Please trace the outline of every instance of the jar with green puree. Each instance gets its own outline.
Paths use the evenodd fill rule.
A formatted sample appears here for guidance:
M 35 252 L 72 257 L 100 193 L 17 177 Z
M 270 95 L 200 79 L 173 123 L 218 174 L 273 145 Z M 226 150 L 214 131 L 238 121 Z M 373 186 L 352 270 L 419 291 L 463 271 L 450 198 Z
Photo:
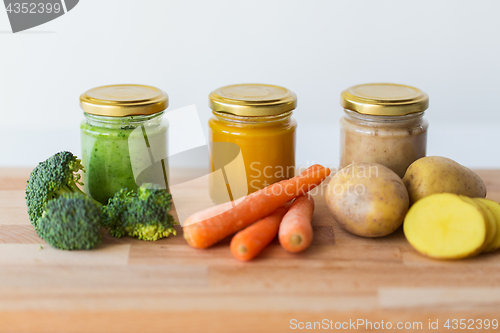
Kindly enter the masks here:
M 125 188 L 132 190 L 146 182 L 156 183 L 168 189 L 167 178 L 168 171 L 167 154 L 167 138 L 168 124 L 163 114 L 168 105 L 168 95 L 160 89 L 154 87 L 141 85 L 113 85 L 94 88 L 89 90 L 80 96 L 80 104 L 84 112 L 84 119 L 81 123 L 81 136 L 82 160 L 85 170 L 82 176 L 84 185 L 83 190 L 94 199 L 104 204 L 119 190 Z

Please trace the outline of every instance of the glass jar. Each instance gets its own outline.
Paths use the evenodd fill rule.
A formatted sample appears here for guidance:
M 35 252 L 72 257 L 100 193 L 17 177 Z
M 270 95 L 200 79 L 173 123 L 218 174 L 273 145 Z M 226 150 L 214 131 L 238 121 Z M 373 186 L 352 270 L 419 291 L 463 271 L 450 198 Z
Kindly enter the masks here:
M 88 91 L 80 97 L 82 107 L 84 111 L 84 119 L 80 124 L 81 131 L 82 161 L 85 171 L 82 176 L 84 185 L 83 190 L 94 199 L 104 204 L 118 191 L 123 188 L 133 190 L 145 182 L 155 183 L 168 188 L 167 183 L 168 164 L 167 159 L 167 138 L 168 124 L 162 115 L 168 104 L 168 96 L 162 91 L 154 87 L 134 85 L 117 85 L 94 88 Z
M 345 114 L 341 121 L 341 168 L 355 162 L 369 162 L 381 164 L 393 170 L 402 178 L 410 164 L 422 157 L 426 156 L 427 134 L 428 122 L 423 118 L 424 112 L 428 106 L 428 96 L 421 90 L 413 87 L 395 84 L 365 84 L 352 87 L 342 92 L 341 103 L 344 108 Z
M 217 203 L 233 200 L 256 191 L 276 182 L 293 177 L 295 173 L 295 132 L 297 125 L 296 121 L 292 118 L 292 113 L 296 106 L 296 97 L 294 93 L 285 88 L 271 85 L 257 84 L 239 84 L 220 88 L 210 94 L 210 105 L 213 111 L 213 116 L 209 121 L 209 140 L 211 148 L 211 173 L 209 179 L 209 189 L 212 200 Z M 240 159 L 234 158 L 239 155 Z

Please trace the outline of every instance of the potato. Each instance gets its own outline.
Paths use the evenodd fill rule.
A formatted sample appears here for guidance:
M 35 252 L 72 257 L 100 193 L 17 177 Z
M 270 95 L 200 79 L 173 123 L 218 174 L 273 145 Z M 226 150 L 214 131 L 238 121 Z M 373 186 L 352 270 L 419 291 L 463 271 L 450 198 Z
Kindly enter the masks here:
M 478 175 L 469 169 L 448 158 L 436 156 L 424 157 L 419 159 L 410 165 L 405 174 L 403 181 L 407 188 L 411 203 L 412 204 L 425 197 L 437 193 L 452 193 L 462 195 L 469 197 L 479 197 L 484 198 L 486 195 L 486 188 L 484 183 Z
M 379 237 L 387 235 L 395 231 L 402 223 L 409 207 L 409 199 L 407 191 L 400 177 L 394 172 L 385 166 L 374 163 L 354 163 L 340 170 L 333 176 L 328 185 L 326 195 L 326 203 L 335 220 L 345 229 L 354 234 L 366 237 Z
M 479 207 L 482 211 L 485 218 L 486 226 L 486 238 L 482 248 L 481 252 L 487 251 L 491 245 L 496 235 L 497 230 L 496 229 L 496 221 L 494 216 L 490 209 L 483 203 L 475 199 L 463 196 L 458 196 L 463 200 Z
M 479 201 L 486 205 L 490 210 L 494 216 L 496 224 L 496 233 L 494 238 L 489 247 L 484 250 L 485 252 L 489 252 L 494 251 L 500 248 L 500 204 L 492 200 L 480 198 L 476 198 L 473 200 Z
M 428 196 L 420 200 L 410 208 L 404 222 L 404 232 L 408 241 L 418 252 L 434 258 L 445 259 L 458 259 L 477 255 L 484 249 L 484 245 L 487 240 L 487 223 L 485 215 L 478 205 L 472 200 L 467 201 L 454 194 L 442 193 Z

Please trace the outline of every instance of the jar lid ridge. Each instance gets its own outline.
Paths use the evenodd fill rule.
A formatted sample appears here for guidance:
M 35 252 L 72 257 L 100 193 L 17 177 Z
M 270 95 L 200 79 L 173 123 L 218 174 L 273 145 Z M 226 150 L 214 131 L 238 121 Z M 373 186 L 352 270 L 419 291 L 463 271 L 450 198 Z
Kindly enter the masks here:
M 411 113 L 422 112 L 428 108 L 429 102 L 428 95 L 420 89 L 407 85 L 387 83 L 373 83 L 369 84 L 364 84 L 353 86 L 345 90 L 341 94 L 341 104 L 344 108 L 364 114 L 384 116 L 403 116 Z
M 297 104 L 297 97 L 292 91 L 280 86 L 264 84 L 238 84 L 221 87 L 215 90 L 209 95 L 209 105 L 212 110 L 218 112 L 224 112 L 240 116 L 269 116 L 281 114 L 295 109 Z
M 102 86 L 90 89 L 80 96 L 80 105 L 85 113 L 101 116 L 120 117 L 138 115 L 151 115 L 165 110 L 168 106 L 168 95 L 160 89 L 152 86 L 132 84 L 120 84 L 118 85 L 112 85 Z

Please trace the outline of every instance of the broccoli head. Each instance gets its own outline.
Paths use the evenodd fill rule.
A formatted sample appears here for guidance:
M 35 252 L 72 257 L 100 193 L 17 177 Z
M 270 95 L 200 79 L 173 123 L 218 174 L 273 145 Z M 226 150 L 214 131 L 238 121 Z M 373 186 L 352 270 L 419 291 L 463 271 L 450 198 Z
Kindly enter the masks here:
M 83 196 L 77 193 L 65 194 L 48 202 L 42 215 L 38 222 L 38 234 L 51 246 L 59 249 L 68 250 L 86 250 L 95 248 L 102 241 L 102 237 L 100 233 L 101 223 L 101 206 L 87 196 Z
M 33 170 L 27 183 L 25 192 L 29 218 L 36 230 L 38 226 L 38 221 L 41 217 L 49 201 L 59 197 L 64 194 L 77 193 L 86 196 L 79 188 L 77 184 L 83 185 L 80 181 L 81 176 L 78 172 L 84 168 L 80 160 L 70 152 L 64 151 L 55 154 L 46 160 L 42 162 Z
M 126 210 L 127 210 L 128 206 L 136 195 L 136 193 L 125 188 L 126 189 L 122 189 L 115 193 L 114 197 L 109 199 L 108 204 L 102 208 L 102 213 L 103 221 L 102 223 L 103 227 L 109 230 L 111 235 L 115 237 L 120 238 L 126 235 L 125 228 L 122 222 L 122 216 Z
M 171 207 L 172 199 L 170 193 L 166 190 L 154 184 L 146 183 L 139 187 L 138 191 L 129 191 L 125 189 L 118 192 L 115 195 L 103 209 L 103 226 L 109 229 L 112 236 L 117 237 L 121 237 L 127 235 L 144 240 L 154 241 L 176 233 L 174 226 L 175 223 L 173 217 L 168 213 Z

